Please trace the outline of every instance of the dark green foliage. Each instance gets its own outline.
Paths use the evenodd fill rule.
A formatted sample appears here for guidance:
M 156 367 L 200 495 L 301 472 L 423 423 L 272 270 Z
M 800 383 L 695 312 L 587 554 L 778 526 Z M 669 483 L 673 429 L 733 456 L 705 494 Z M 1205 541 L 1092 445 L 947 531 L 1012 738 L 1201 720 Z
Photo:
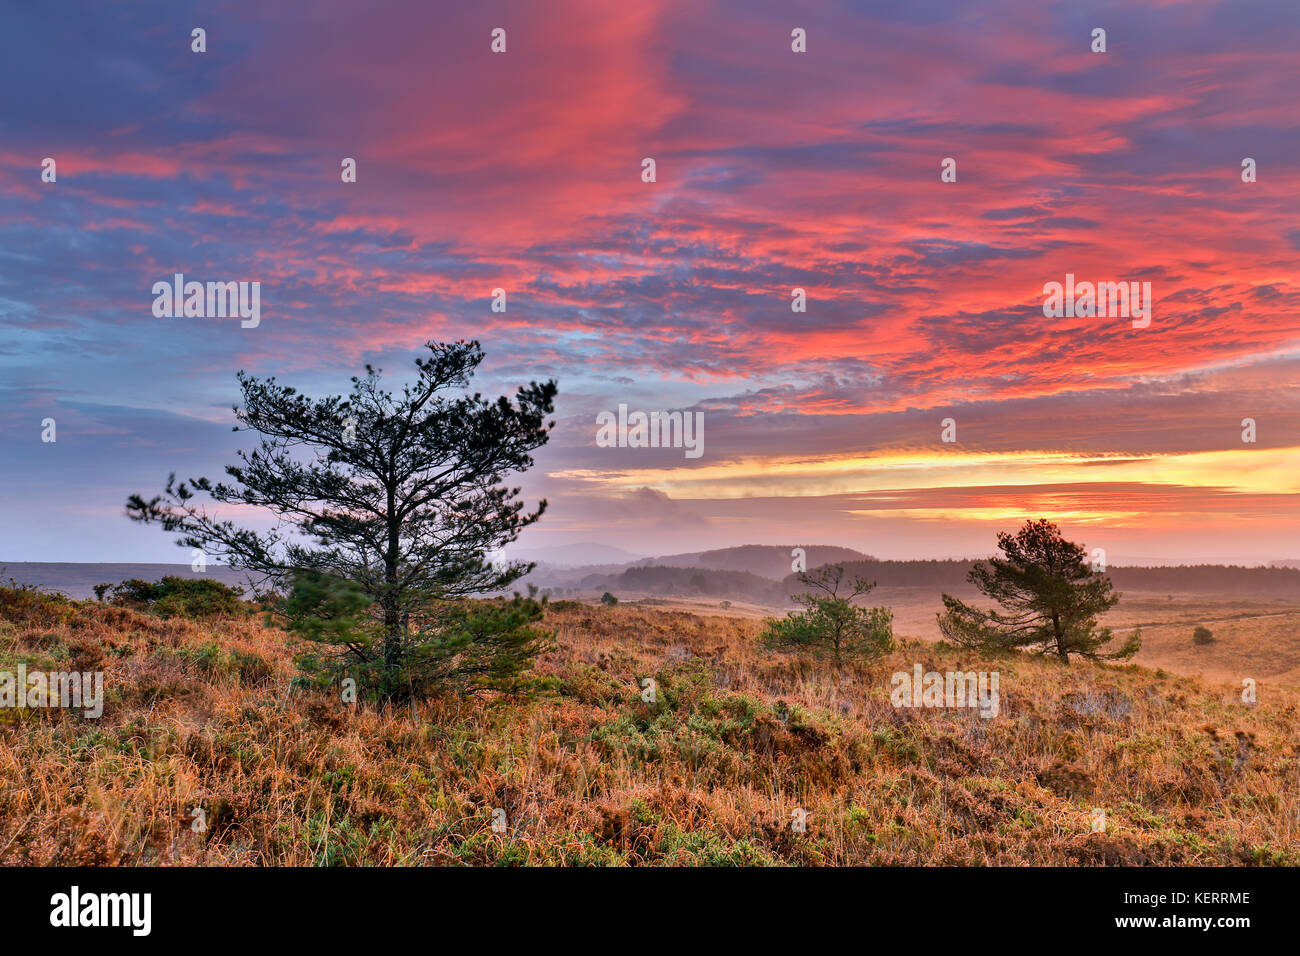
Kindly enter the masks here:
M 605 592 L 600 599 L 602 603 L 608 606 L 613 606 L 618 604 L 618 598 L 609 592 Z
M 420 688 L 443 686 L 465 690 L 481 687 L 512 691 L 520 689 L 522 676 L 537 655 L 553 646 L 551 632 L 534 626 L 545 614 L 547 599 L 537 600 L 533 591 L 527 598 L 517 594 L 511 599 L 463 600 L 447 603 L 434 609 L 427 624 L 416 635 L 422 638 L 411 658 L 409 679 Z
M 373 612 L 374 601 L 357 582 L 318 571 L 306 571 L 295 576 L 288 596 L 279 607 L 289 630 L 309 643 L 309 647 L 295 656 L 295 661 L 307 677 L 321 687 L 332 684 L 342 677 L 352 677 L 362 687 L 374 690 L 385 684 L 381 650 L 383 637 L 382 623 Z
M 1193 632 L 1193 642 L 1197 645 L 1206 645 L 1214 642 L 1214 638 L 1212 632 L 1207 628 L 1203 626 L 1197 626 Z
M 102 601 L 106 592 L 108 603 L 152 613 L 165 618 L 183 618 L 198 619 L 233 616 L 247 613 L 249 607 L 241 598 L 243 591 L 209 578 L 190 579 L 166 576 L 155 583 L 138 579 L 130 579 L 108 588 L 103 592 L 95 588 Z
M 814 590 L 794 598 L 805 610 L 792 612 L 784 619 L 769 619 L 759 640 L 771 647 L 786 650 L 805 650 L 830 657 L 837 672 L 847 662 L 875 658 L 893 648 L 892 613 L 887 608 L 854 606 L 853 601 L 871 590 L 875 585 L 858 578 L 845 583 L 843 566 L 832 565 L 799 575 L 799 581 Z M 841 586 L 847 586 L 848 594 L 839 594 Z
M 296 658 L 300 668 L 321 687 L 331 685 L 348 676 L 357 680 L 358 687 L 375 691 L 390 683 L 404 686 L 409 694 L 422 695 L 439 689 L 465 691 L 477 689 L 519 690 L 522 677 L 536 655 L 551 645 L 551 632 L 533 627 L 544 615 L 547 602 L 531 596 L 489 600 L 458 599 L 433 602 L 415 612 L 404 622 L 409 642 L 399 670 L 385 670 L 379 652 L 383 644 L 382 623 L 373 612 L 373 602 L 355 582 L 315 572 L 300 574 L 282 608 L 290 630 L 313 645 Z
M 353 649 L 358 656 L 363 657 L 382 641 L 382 634 L 369 612 L 374 601 L 357 582 L 318 571 L 308 571 L 296 575 L 289 596 L 282 604 L 281 609 L 292 631 L 311 642 L 339 645 L 356 645 Z
M 938 616 L 942 635 L 957 645 L 985 650 L 1036 648 L 1068 660 L 1071 653 L 1090 659 L 1128 659 L 1140 649 L 1140 637 L 1136 632 L 1116 650 L 1107 652 L 1105 648 L 1114 638 L 1109 628 L 1097 628 L 1097 616 L 1115 605 L 1120 599 L 1106 576 L 1093 572 L 1086 563 L 1084 547 L 1065 540 L 1055 525 L 1045 519 L 1027 522 L 1017 534 L 999 533 L 998 543 L 1005 556 L 975 563 L 967 579 L 1006 611 L 988 611 L 972 607 L 944 593 L 942 597 L 947 612 Z
M 181 546 L 200 549 L 232 566 L 265 576 L 285 599 L 285 614 L 298 634 L 374 675 L 379 694 L 390 699 L 430 685 L 418 672 L 432 649 L 463 640 L 466 632 L 442 633 L 440 626 L 461 626 L 445 608 L 470 595 L 503 590 L 533 567 L 521 561 L 495 565 L 487 559 L 543 514 L 545 500 L 530 514 L 504 479 L 533 465 L 530 453 L 548 441 L 556 386 L 550 382 L 520 386 L 514 402 L 503 396 L 493 401 L 463 392 L 484 356 L 477 342 L 429 343 L 430 357 L 416 359 L 417 379 L 397 396 L 380 388 L 380 371 L 367 365 L 365 376 L 353 378 L 351 395 L 312 400 L 290 388 L 239 373 L 244 405 L 234 408 L 240 429 L 259 432 L 260 445 L 226 470 L 230 483 L 170 478 L 164 494 L 148 500 L 132 495 L 127 506 L 130 517 L 179 533 Z M 271 531 L 257 532 L 211 516 L 193 502 L 198 491 L 218 502 L 270 510 L 282 520 Z M 505 654 L 500 671 L 513 671 L 511 637 L 495 644 L 481 620 L 471 639 Z M 517 623 L 507 615 L 491 622 L 517 631 Z M 495 680 L 493 667 L 475 669 L 486 680 Z

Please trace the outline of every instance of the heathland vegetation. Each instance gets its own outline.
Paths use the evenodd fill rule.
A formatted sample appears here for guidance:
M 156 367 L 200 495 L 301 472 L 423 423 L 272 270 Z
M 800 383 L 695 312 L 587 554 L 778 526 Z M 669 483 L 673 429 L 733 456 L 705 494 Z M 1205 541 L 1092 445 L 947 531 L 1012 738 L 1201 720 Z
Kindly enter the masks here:
M 761 621 L 645 608 L 560 602 L 544 608 L 542 624 L 554 637 L 515 687 L 396 703 L 344 702 L 338 690 L 302 682 L 293 654 L 307 644 L 255 612 L 194 619 L 7 588 L 0 590 L 0 660 L 6 668 L 103 670 L 107 700 L 100 720 L 50 708 L 0 711 L 0 863 L 88 864 L 1023 864 L 1300 864 L 1299 699 L 1285 688 L 1262 688 L 1255 705 L 1243 705 L 1239 689 L 1137 667 L 899 640 L 880 656 L 851 660 L 840 673 L 813 653 L 774 654 L 760 644 Z M 1000 671 L 1003 700 L 992 721 L 966 710 L 894 708 L 889 699 L 890 674 L 923 669 Z M 654 702 L 645 700 L 645 679 L 657 682 Z M 807 821 L 802 833 L 790 825 L 797 809 Z

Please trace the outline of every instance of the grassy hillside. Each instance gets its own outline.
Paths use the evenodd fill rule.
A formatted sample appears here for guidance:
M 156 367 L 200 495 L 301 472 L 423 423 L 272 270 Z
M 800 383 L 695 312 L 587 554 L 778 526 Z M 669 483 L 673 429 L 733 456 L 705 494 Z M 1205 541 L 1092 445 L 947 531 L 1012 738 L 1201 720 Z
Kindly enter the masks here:
M 604 591 L 625 595 L 713 597 L 730 600 L 751 602 L 771 607 L 779 607 L 790 603 L 790 589 L 778 581 L 743 571 L 722 571 L 697 568 L 649 565 L 630 568 L 615 575 L 591 575 L 578 582 L 579 588 L 596 593 Z
M 1115 668 L 1016 656 L 992 660 L 930 644 L 911 643 L 842 682 L 806 660 L 771 655 L 754 645 L 758 621 L 622 605 L 612 608 L 565 604 L 547 614 L 557 646 L 539 662 L 537 699 L 457 699 L 381 712 L 287 689 L 293 671 L 285 636 L 251 618 L 196 622 L 0 589 L 0 668 L 104 670 L 108 702 L 99 721 L 58 711 L 0 710 L 0 864 L 205 864 L 1300 864 L 1299 703 L 1293 692 L 1261 685 L 1257 706 L 1244 706 L 1233 689 L 1133 667 Z M 1000 671 L 1001 715 L 985 721 L 969 711 L 897 710 L 889 703 L 889 675 L 919 662 L 926 668 Z M 637 689 L 643 676 L 658 680 L 658 704 L 642 703 Z M 1107 831 L 1091 833 L 1093 807 L 1106 810 Z M 506 811 L 507 834 L 491 831 L 493 809 Z M 191 831 L 193 807 L 203 807 L 209 829 Z M 807 833 L 792 832 L 795 809 L 807 811 Z

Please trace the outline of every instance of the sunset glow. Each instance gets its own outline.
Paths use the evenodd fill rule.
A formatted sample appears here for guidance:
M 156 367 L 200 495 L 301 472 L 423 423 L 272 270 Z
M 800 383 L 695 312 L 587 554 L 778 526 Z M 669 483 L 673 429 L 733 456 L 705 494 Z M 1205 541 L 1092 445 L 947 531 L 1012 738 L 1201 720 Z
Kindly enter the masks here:
M 644 555 L 744 543 L 826 542 L 888 557 L 957 556 L 990 551 L 995 531 L 1044 515 L 1133 560 L 1256 562 L 1300 557 L 1300 189 L 1299 22 L 1293 2 L 1232 5 L 1190 0 L 1138 9 L 1102 5 L 1113 46 L 1103 58 L 1086 47 L 1095 11 L 1026 2 L 797 5 L 810 53 L 791 55 L 789 5 L 563 2 L 376 11 L 345 3 L 271 5 L 252 14 L 203 11 L 213 49 L 197 66 L 163 36 L 200 16 L 195 5 L 177 4 L 171 26 L 125 8 L 58 25 L 22 11 L 10 13 L 0 146 L 0 311 L 11 333 L 0 353 L 2 558 L 41 560 L 180 560 L 168 543 L 120 517 L 125 494 L 157 488 L 168 472 L 217 475 L 241 442 L 229 429 L 237 369 L 280 376 L 309 392 L 340 392 L 367 361 L 401 381 L 425 339 L 479 338 L 488 356 L 476 388 L 487 394 L 553 376 L 560 386 L 556 431 L 523 488 L 551 508 L 525 541 L 531 548 L 594 540 Z M 260 280 L 261 326 L 151 315 L 151 284 L 180 271 L 199 280 Z M 704 412 L 704 455 L 688 460 L 679 449 L 598 447 L 596 416 L 619 405 Z M 1114 317 L 1043 317 L 1044 285 L 1065 278 L 1152 285 L 1151 325 Z M 499 20 L 520 40 L 494 60 L 485 38 Z M 37 440 L 43 418 L 59 420 L 58 446 Z M 58 184 L 41 182 L 39 161 L 58 158 Z M 356 157 L 357 182 L 340 183 L 341 158 Z M 940 181 L 943 158 L 956 159 L 957 182 Z M 642 158 L 656 159 L 657 181 L 641 181 Z M 807 312 L 791 312 L 792 289 L 806 290 Z M 493 288 L 507 290 L 507 311 L 491 311 Z M 1242 182 L 1244 157 L 1258 163 L 1258 181 Z

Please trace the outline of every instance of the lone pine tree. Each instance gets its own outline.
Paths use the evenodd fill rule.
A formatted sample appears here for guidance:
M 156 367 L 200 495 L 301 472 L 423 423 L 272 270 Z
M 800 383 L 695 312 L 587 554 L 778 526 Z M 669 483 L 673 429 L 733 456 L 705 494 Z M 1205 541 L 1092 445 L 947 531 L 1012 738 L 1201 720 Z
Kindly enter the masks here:
M 351 395 L 311 399 L 276 381 L 238 374 L 244 402 L 234 407 L 238 430 L 260 433 L 260 445 L 225 469 L 229 482 L 169 477 L 164 494 L 147 500 L 136 494 L 127 501 L 128 517 L 181 534 L 180 544 L 265 578 L 286 600 L 282 606 L 296 632 L 333 647 L 339 660 L 371 677 L 381 696 L 392 698 L 459 677 L 507 678 L 523 668 L 547 636 L 528 625 L 541 617 L 541 605 L 530 598 L 472 609 L 463 602 L 467 596 L 502 590 L 533 568 L 530 562 L 491 563 L 488 557 L 541 517 L 547 502 L 526 513 L 517 489 L 502 484 L 508 475 L 531 467 L 531 453 L 548 441 L 556 387 L 553 381 L 519 387 L 514 402 L 504 396 L 493 401 L 463 392 L 484 356 L 478 342 L 428 343 L 429 356 L 415 359 L 417 375 L 397 396 L 381 388 L 381 371 L 367 365 L 363 376 L 352 378 Z M 217 503 L 267 510 L 281 520 L 268 531 L 254 531 L 208 513 L 193 501 L 199 491 Z
M 978 609 L 946 594 L 941 595 L 947 612 L 938 616 L 942 635 L 960 645 L 989 650 L 1035 648 L 1068 661 L 1070 653 L 1091 659 L 1130 659 L 1140 648 L 1140 637 L 1136 632 L 1116 650 L 1108 652 L 1104 648 L 1115 638 L 1108 628 L 1097 628 L 1097 616 L 1115 605 L 1120 599 L 1108 578 L 1091 570 L 1085 561 L 1085 548 L 1064 539 L 1056 526 L 1045 518 L 1028 522 L 1015 534 L 999 533 L 998 544 L 1005 557 L 977 562 L 967 576 L 982 594 L 995 600 L 1004 611 Z
M 812 590 L 793 598 L 805 610 L 790 612 L 785 619 L 768 619 L 759 640 L 767 646 L 781 650 L 802 650 L 830 658 L 837 674 L 848 663 L 875 658 L 893 647 L 892 612 L 885 608 L 856 606 L 853 602 L 873 589 L 875 584 L 858 578 L 845 582 L 843 565 L 830 565 L 810 572 L 798 573 L 798 580 Z

